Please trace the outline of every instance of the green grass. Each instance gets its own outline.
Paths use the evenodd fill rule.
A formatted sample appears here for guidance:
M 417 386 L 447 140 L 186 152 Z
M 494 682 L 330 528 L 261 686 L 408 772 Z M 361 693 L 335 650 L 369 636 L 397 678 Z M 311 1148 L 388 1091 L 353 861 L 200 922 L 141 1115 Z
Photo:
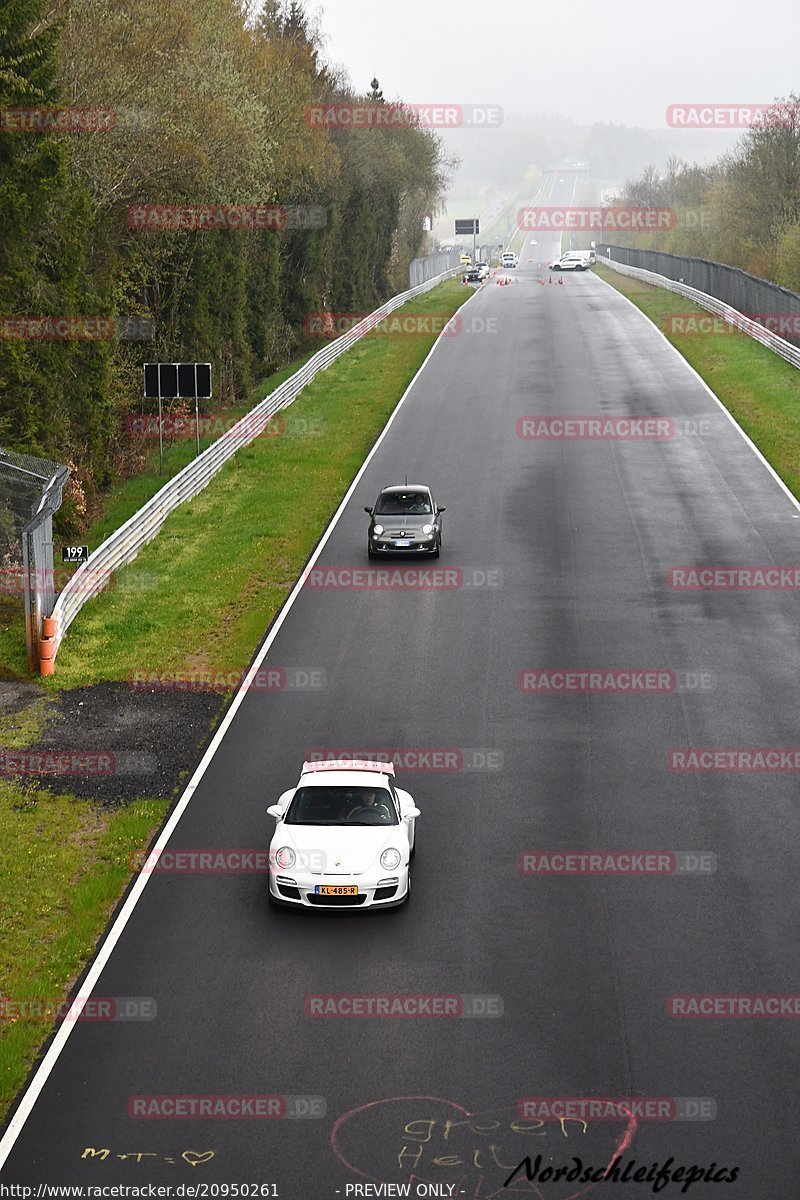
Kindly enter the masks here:
M 127 520 L 173 476 L 196 457 L 196 440 L 193 432 L 189 439 L 165 440 L 162 471 L 160 467 L 157 437 L 141 440 L 147 454 L 147 470 L 119 483 L 105 499 L 102 515 L 84 538 L 91 551 Z M 223 410 L 219 415 L 228 423 L 244 415 L 256 404 L 302 366 L 324 344 L 320 342 L 314 349 L 272 374 L 255 389 L 248 404 Z M 216 440 L 216 434 L 200 438 L 200 447 L 203 451 Z M 217 414 L 212 401 L 204 401 L 202 407 Z
M 380 430 L 434 342 L 435 334 L 377 334 L 368 335 L 308 387 L 282 417 L 285 431 L 281 436 L 262 436 L 237 453 L 199 497 L 177 509 L 156 537 L 103 595 L 87 603 L 70 628 L 56 659 L 56 673 L 43 686 L 56 690 L 104 680 L 125 680 L 134 672 L 184 669 L 243 670 Z M 150 476 L 122 486 L 88 540 L 93 546 L 133 512 L 160 484 Z M 399 309 L 403 314 L 450 315 L 473 293 L 457 281 L 449 281 Z M 23 623 L 20 610 L 0 631 L 0 662 L 11 676 L 26 677 Z M 191 458 L 192 443 L 175 448 L 175 453 Z
M 144 847 L 164 814 L 166 803 L 142 799 L 114 812 L 99 811 L 85 801 L 49 793 L 32 782 L 25 784 L 0 779 L 0 876 L 3 882 L 0 897 L 0 977 L 3 995 L 10 1000 L 60 1001 L 87 962 L 111 912 L 129 878 L 131 854 Z M 52 1026 L 46 1017 L 32 1019 L 13 1016 L 0 1019 L 0 1117 L 26 1078 L 26 1073 Z
M 747 335 L 739 333 L 680 334 L 672 332 L 670 321 L 677 315 L 692 314 L 708 318 L 709 314 L 698 306 L 669 291 L 620 274 L 597 263 L 595 271 L 645 313 L 709 385 L 794 495 L 800 499 L 800 371 Z
M 6 715 L 0 722 L 0 745 L 4 749 L 21 749 L 37 744 L 46 725 L 48 705 L 52 703 L 53 697 L 44 695 L 17 713 Z

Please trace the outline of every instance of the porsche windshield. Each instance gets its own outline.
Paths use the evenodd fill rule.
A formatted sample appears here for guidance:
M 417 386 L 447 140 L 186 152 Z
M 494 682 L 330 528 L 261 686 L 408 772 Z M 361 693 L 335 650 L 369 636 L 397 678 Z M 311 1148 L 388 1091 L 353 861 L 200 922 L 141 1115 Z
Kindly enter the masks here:
M 326 786 L 298 787 L 287 813 L 284 823 L 293 825 L 354 826 L 396 825 L 398 821 L 391 794 L 384 788 L 355 786 L 351 787 Z
M 432 514 L 430 496 L 426 493 L 410 491 L 397 493 L 385 493 L 380 496 L 375 509 L 375 515 L 405 515 Z

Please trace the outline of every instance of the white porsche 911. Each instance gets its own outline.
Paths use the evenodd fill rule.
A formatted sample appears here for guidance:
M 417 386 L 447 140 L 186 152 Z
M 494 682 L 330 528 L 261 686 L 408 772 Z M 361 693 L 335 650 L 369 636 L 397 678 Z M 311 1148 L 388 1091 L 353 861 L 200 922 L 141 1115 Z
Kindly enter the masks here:
M 410 859 L 414 852 L 415 822 L 420 813 L 410 794 L 395 787 L 393 763 L 340 759 L 304 763 L 298 786 L 287 791 L 267 811 L 277 822 L 269 852 L 269 890 L 272 903 L 297 907 L 342 908 L 394 907 L 409 900 L 411 885 Z

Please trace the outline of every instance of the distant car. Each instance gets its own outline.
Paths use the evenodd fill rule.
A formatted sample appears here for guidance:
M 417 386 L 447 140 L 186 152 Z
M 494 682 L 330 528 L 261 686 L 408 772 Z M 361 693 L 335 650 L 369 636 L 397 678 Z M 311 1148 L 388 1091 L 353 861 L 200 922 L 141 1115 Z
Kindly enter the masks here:
M 306 908 L 341 909 L 395 907 L 408 901 L 411 889 L 410 859 L 415 849 L 415 822 L 420 813 L 411 795 L 395 786 L 393 763 L 364 760 L 340 759 L 317 762 L 304 762 L 298 785 L 282 794 L 266 811 L 277 820 L 269 851 L 269 894 L 272 904 Z
M 380 493 L 374 506 L 364 508 L 371 517 L 368 532 L 368 557 L 372 558 L 396 553 L 419 554 L 436 557 L 440 554 L 442 542 L 442 516 L 446 507 L 436 505 L 430 488 L 425 485 L 386 486 Z
M 565 179 L 561 178 L 557 181 L 560 183 L 563 183 Z
M 489 268 L 487 264 L 477 262 L 465 270 L 464 278 L 469 282 L 481 282 L 489 275 Z
M 562 271 L 569 270 L 582 271 L 588 269 L 589 263 L 580 253 L 572 252 L 557 259 L 550 263 L 550 270 Z
M 461 265 L 472 265 L 472 259 L 470 255 L 465 253 L 461 253 L 459 261 Z
M 482 263 L 474 264 L 480 269 L 480 276 L 481 280 L 482 280 L 488 277 L 490 273 L 490 268 L 489 264 L 481 262 Z
M 501 263 L 502 267 L 508 269 L 518 267 L 518 257 L 515 253 L 509 252 L 505 252 L 502 256 Z

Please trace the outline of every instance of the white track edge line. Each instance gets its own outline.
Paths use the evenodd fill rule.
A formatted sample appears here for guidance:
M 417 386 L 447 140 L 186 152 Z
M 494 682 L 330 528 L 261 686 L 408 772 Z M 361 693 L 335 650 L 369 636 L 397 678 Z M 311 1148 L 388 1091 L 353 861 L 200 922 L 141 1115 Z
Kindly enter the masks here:
M 650 317 L 631 300 L 601 276 L 595 273 L 595 277 L 617 294 L 639 314 L 655 331 L 701 384 L 768 471 L 795 507 L 800 511 L 800 501 L 791 491 L 788 486 L 780 477 L 777 472 L 706 381 Z M 659 286 L 648 283 L 648 286 Z M 602 263 L 602 258 L 597 261 Z

